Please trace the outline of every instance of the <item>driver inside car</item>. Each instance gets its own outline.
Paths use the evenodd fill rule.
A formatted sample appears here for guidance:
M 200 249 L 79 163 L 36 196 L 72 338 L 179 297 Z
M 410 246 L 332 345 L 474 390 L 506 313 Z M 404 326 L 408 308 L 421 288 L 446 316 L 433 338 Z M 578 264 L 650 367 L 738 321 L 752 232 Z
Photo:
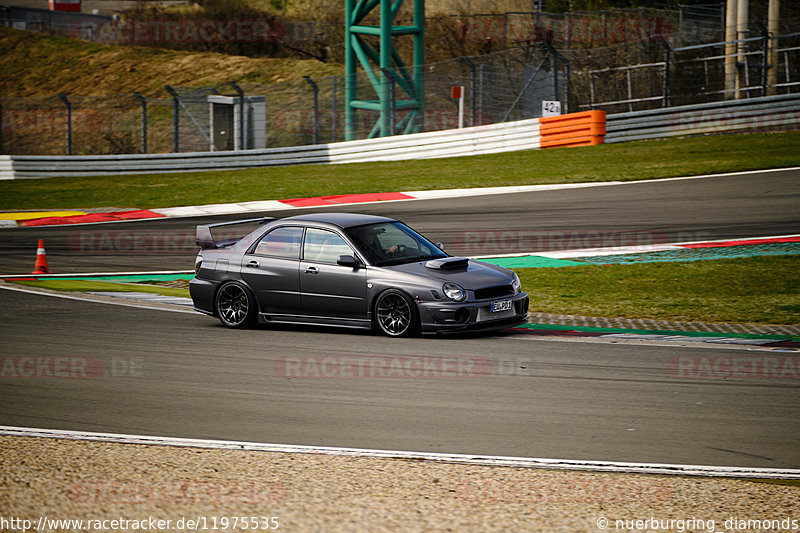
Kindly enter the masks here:
M 385 260 L 385 259 L 395 255 L 399 250 L 398 245 L 393 245 L 387 249 L 384 250 L 376 237 L 375 231 L 371 228 L 362 228 L 357 231 L 356 235 L 362 246 L 363 251 L 372 259 Z

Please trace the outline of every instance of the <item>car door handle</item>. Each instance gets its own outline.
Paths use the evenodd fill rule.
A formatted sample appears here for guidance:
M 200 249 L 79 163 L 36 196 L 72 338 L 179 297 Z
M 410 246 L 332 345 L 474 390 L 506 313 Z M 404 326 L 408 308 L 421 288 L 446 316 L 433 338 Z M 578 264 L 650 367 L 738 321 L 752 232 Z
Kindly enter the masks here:
M 318 268 L 317 267 L 309 266 L 311 267 L 307 267 L 305 271 L 306 274 L 318 274 L 319 272 Z
M 255 260 L 252 260 L 248 262 L 246 266 L 252 268 L 257 268 L 260 266 L 259 262 Z

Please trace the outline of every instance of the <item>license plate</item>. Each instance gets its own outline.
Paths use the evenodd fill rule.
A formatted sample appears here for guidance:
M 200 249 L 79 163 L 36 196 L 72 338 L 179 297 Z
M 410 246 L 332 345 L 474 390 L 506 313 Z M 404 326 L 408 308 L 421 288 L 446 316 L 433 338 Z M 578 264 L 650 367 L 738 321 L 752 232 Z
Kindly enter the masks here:
M 493 302 L 490 308 L 491 312 L 498 312 L 512 310 L 513 308 L 513 303 L 510 299 L 505 301 Z

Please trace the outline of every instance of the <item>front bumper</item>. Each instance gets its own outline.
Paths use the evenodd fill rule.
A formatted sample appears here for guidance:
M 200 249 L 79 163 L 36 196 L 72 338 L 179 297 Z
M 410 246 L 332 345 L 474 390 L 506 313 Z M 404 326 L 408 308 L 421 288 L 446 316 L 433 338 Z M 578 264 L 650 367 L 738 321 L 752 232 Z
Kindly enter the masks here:
M 511 300 L 513 309 L 491 313 L 491 304 L 501 299 L 477 301 L 454 302 L 447 300 L 424 302 L 419 302 L 418 307 L 420 315 L 421 328 L 423 332 L 449 332 L 503 329 L 527 322 L 529 299 L 527 293 L 521 292 L 516 295 L 502 300 Z

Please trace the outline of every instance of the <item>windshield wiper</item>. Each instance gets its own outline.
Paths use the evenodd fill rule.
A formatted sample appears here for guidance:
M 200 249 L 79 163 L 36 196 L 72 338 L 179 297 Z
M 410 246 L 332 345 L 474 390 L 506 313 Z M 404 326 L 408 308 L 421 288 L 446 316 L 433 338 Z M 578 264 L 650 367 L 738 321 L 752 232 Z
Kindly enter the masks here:
M 381 262 L 379 266 L 393 266 L 395 265 L 412 263 L 424 261 L 432 259 L 437 259 L 442 258 L 448 256 L 438 255 L 421 255 L 423 256 L 411 257 L 406 257 L 393 259 Z

